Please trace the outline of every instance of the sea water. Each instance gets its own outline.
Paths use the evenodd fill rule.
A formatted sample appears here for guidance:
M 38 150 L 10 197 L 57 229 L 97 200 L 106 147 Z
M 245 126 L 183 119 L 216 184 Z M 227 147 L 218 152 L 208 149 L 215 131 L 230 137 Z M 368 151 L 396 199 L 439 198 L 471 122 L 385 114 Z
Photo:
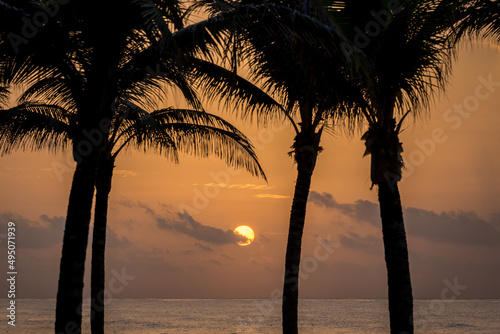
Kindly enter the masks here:
M 276 300 L 226 299 L 200 299 L 178 300 L 148 299 L 114 299 L 109 301 L 106 310 L 106 333 L 137 334 L 174 334 L 178 333 L 211 334 L 281 333 L 280 301 Z M 387 304 L 385 300 L 306 299 L 299 302 L 299 331 L 304 334 L 348 334 L 389 333 Z M 443 334 L 461 334 L 469 333 L 500 334 L 500 300 L 463 300 L 447 301 L 415 300 L 415 325 L 416 333 Z M 38 334 L 53 333 L 55 300 L 17 299 L 16 304 L 16 327 L 9 326 L 6 309 L 8 301 L 5 299 L 0 301 L 5 314 L 0 324 L 0 333 Z M 90 333 L 88 302 L 83 307 L 83 333 Z

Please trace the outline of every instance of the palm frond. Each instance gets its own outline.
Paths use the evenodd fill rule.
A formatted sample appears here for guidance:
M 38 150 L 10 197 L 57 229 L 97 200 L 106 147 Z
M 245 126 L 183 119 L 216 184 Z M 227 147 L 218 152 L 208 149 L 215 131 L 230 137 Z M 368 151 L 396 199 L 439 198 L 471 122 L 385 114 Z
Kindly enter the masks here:
M 174 140 L 179 151 L 191 155 L 204 158 L 212 157 L 216 157 L 224 161 L 230 166 L 234 168 L 242 168 L 248 171 L 254 176 L 258 176 L 262 177 L 267 181 L 264 171 L 260 165 L 256 154 L 252 145 L 247 138 L 234 132 L 211 126 L 204 125 L 184 124 L 173 123 L 164 125 L 166 131 L 170 131 L 175 135 Z
M 169 108 L 157 110 L 149 113 L 134 104 L 127 103 L 128 113 L 115 125 L 120 127 L 114 140 L 116 149 L 113 155 L 117 155 L 121 150 L 128 148 L 141 149 L 145 151 L 155 151 L 170 158 L 177 162 L 177 152 L 181 152 L 204 158 L 213 156 L 223 160 L 232 167 L 245 169 L 255 176 L 265 176 L 252 146 L 248 139 L 236 128 L 220 117 L 199 110 Z
M 24 103 L 10 109 L 0 111 L 0 153 L 7 154 L 15 150 L 35 150 L 48 149 L 52 151 L 56 151 L 66 148 L 71 142 L 72 133 L 71 120 L 73 116 L 65 110 L 57 106 L 30 102 L 32 103 Z
M 22 93 L 18 98 L 18 103 L 29 103 L 29 101 L 43 101 L 47 104 L 56 105 L 63 109 L 74 111 L 76 110 L 76 106 L 74 97 L 70 82 L 67 79 L 59 77 L 49 77 L 40 80 L 32 84 L 25 90 Z
M 396 10 L 391 11 L 387 6 L 387 2 L 381 1 L 365 2 L 356 0 L 346 1 L 330 1 L 326 0 L 322 2 L 330 9 L 330 14 L 347 37 L 355 44 L 364 32 L 358 27 L 364 27 L 370 22 L 375 22 L 374 13 L 382 13 L 387 16 L 385 25 L 379 24 L 378 34 L 365 35 L 365 43 L 355 51 L 365 53 L 367 61 L 365 66 L 368 70 L 364 72 L 365 78 L 361 81 L 365 84 L 364 97 L 367 102 L 370 122 L 390 120 L 394 117 L 394 110 L 402 115 L 409 109 L 416 118 L 425 111 L 436 95 L 434 93 L 442 91 L 447 82 L 454 53 L 455 38 L 454 25 L 454 10 L 459 6 L 456 2 L 445 0 L 408 0 L 400 2 Z
M 217 64 L 201 59 L 192 59 L 191 67 L 193 79 L 204 92 L 204 96 L 208 102 L 223 101 L 225 107 L 240 115 L 244 119 L 257 122 L 264 125 L 271 120 L 284 121 L 287 116 L 287 112 L 280 103 L 258 86 L 229 70 Z
M 171 139 L 169 135 L 162 131 L 160 122 L 149 113 L 131 102 L 126 102 L 126 110 L 124 114 L 114 120 L 111 131 L 113 134 L 110 141 L 110 154 L 117 155 L 124 149 L 132 147 L 141 149 L 145 151 L 152 151 L 166 156 L 176 162 L 178 162 L 178 159 L 175 144 Z M 111 151 L 115 148 L 114 152 Z
M 482 36 L 488 38 L 492 38 L 498 42 L 500 42 L 500 4 L 498 1 L 484 0 L 462 0 L 458 13 L 459 18 L 461 19 L 457 26 L 458 33 L 461 38 L 465 35 L 478 36 Z
M 0 86 L 0 108 L 6 106 L 8 102 L 10 94 L 9 91 L 8 87 L 6 87 Z

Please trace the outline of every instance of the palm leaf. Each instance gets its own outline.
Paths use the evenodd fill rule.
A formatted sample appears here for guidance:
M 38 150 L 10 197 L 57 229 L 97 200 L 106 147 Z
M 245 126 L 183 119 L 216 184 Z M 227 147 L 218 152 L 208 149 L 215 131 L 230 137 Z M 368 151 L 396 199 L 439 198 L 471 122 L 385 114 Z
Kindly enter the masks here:
M 245 169 L 255 176 L 266 177 L 258 162 L 257 157 L 248 139 L 232 125 L 218 116 L 195 110 L 170 108 L 157 110 L 149 113 L 128 102 L 127 108 L 129 108 L 126 117 L 115 123 L 120 128 L 115 130 L 117 134 L 114 140 L 116 149 L 113 155 L 117 155 L 120 151 L 128 147 L 148 151 L 152 150 L 171 158 L 177 162 L 177 151 L 204 158 L 214 156 L 221 159 L 232 167 Z
M 5 106 L 7 105 L 9 98 L 10 95 L 8 87 L 4 87 L 0 86 L 0 107 Z
M 500 4 L 498 1 L 482 0 L 470 0 L 468 1 L 459 1 L 463 4 L 458 11 L 459 18 L 461 19 L 457 26 L 459 36 L 461 37 L 467 34 L 474 36 L 483 36 L 487 38 L 492 38 L 498 42 L 500 42 Z
M 71 120 L 73 116 L 65 110 L 57 106 L 31 102 L 22 104 L 10 109 L 0 111 L 0 145 L 2 154 L 8 154 L 15 150 L 38 150 L 47 148 L 52 151 L 56 151 L 66 148 L 71 141 L 72 133 Z
M 223 100 L 226 108 L 231 108 L 235 113 L 240 113 L 241 117 L 250 121 L 256 121 L 263 125 L 269 120 L 283 121 L 286 116 L 286 112 L 282 105 L 266 92 L 256 85 L 222 66 L 213 63 L 202 59 L 192 59 L 191 68 L 192 74 L 199 87 L 203 90 L 205 98 L 212 103 L 218 100 Z

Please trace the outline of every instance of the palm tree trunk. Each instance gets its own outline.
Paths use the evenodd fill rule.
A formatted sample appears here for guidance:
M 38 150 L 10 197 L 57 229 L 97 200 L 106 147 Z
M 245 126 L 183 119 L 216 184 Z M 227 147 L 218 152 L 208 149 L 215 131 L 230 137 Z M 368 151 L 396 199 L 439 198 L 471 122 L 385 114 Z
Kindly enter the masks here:
M 98 175 L 96 183 L 96 199 L 92 245 L 91 283 L 91 308 L 90 312 L 91 318 L 91 334 L 104 334 L 104 327 L 105 307 L 104 303 L 105 283 L 105 252 L 107 223 L 108 201 L 111 188 L 112 176 L 114 165 L 114 159 L 110 158 L 104 158 L 100 160 L 98 171 Z
M 301 159 L 297 161 L 297 167 L 298 171 L 294 195 L 290 217 L 290 222 L 285 264 L 285 272 L 283 294 L 282 317 L 284 334 L 298 334 L 298 296 L 299 274 L 302 238 L 305 220 L 307 201 L 316 157 L 315 155 L 313 164 L 305 159 Z
M 371 154 L 371 177 L 372 183 L 377 185 L 382 224 L 383 239 L 388 281 L 388 292 L 391 334 L 414 334 L 413 317 L 413 301 L 408 252 L 401 200 L 398 185 L 402 177 L 403 160 L 401 154 L 403 150 L 399 137 L 399 127 L 394 119 L 390 119 L 384 123 L 378 123 L 372 124 L 367 132 L 363 137 L 369 154 Z
M 413 334 L 413 302 L 409 263 L 407 242 L 405 231 L 401 201 L 397 183 L 391 184 L 388 182 L 380 182 L 378 185 L 378 192 L 382 223 L 382 228 L 386 263 L 388 278 L 389 300 L 390 326 L 391 334 Z
M 77 166 L 73 178 L 68 207 L 63 242 L 56 306 L 56 310 L 55 333 L 81 333 L 81 323 L 82 299 L 85 264 L 92 204 L 93 199 L 97 168 L 97 154 L 92 154 L 80 162 Z

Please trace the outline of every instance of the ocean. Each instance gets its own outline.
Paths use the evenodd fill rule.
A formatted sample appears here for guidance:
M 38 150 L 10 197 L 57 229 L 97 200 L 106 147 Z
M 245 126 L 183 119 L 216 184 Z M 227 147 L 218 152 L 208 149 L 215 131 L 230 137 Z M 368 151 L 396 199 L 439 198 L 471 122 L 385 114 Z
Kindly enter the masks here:
M 155 299 L 113 299 L 107 304 L 106 323 L 106 333 L 135 334 L 171 334 L 182 333 L 205 334 L 281 333 L 280 320 L 280 302 L 276 300 L 256 299 L 191 299 L 187 300 Z M 388 315 L 386 300 L 301 299 L 299 307 L 299 322 L 300 332 L 306 334 L 345 334 L 388 333 Z M 500 334 L 500 300 L 458 300 L 452 301 L 430 300 L 415 300 L 415 323 L 416 333 L 435 334 L 460 334 L 465 333 Z M 8 325 L 6 315 L 7 299 L 0 300 L 4 314 L 0 326 L 0 333 L 37 334 L 53 334 L 55 300 L 18 299 L 16 302 L 17 310 L 15 327 Z M 83 333 L 90 333 L 89 314 L 87 310 L 84 316 L 84 324 Z M 84 306 L 84 311 L 89 309 L 88 302 Z

